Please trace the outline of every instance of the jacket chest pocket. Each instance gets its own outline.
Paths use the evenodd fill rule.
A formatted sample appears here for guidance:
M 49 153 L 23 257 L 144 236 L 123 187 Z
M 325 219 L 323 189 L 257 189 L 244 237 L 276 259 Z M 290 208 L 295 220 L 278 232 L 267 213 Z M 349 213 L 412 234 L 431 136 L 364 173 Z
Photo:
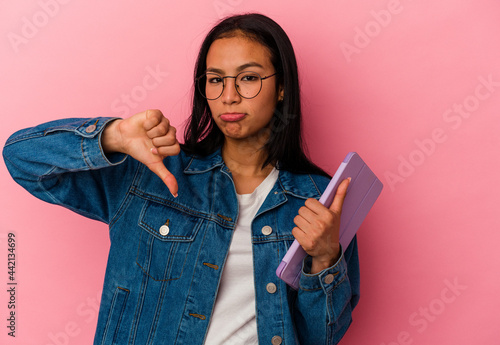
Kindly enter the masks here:
M 141 231 L 136 262 L 143 272 L 156 281 L 166 281 L 178 279 L 181 277 L 191 246 L 202 223 L 201 219 L 181 212 L 176 209 L 160 204 L 154 202 L 148 201 L 145 205 L 141 213 L 139 221 L 140 233 Z

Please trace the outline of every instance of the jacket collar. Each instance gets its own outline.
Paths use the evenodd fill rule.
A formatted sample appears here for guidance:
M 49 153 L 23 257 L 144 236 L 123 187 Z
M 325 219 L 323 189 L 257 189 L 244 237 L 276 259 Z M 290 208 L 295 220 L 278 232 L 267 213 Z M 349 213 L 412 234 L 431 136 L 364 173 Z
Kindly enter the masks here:
M 223 161 L 221 153 L 221 149 L 219 148 L 213 153 L 209 155 L 204 157 L 198 156 L 192 156 L 185 169 L 184 168 L 184 173 L 189 174 L 197 174 L 206 172 L 219 167 L 225 168 L 228 172 L 228 170 Z
M 273 191 L 280 190 L 285 194 L 293 195 L 293 196 L 305 199 L 310 198 L 314 198 L 318 199 L 321 195 L 321 192 L 311 174 L 296 174 L 280 169 L 277 183 L 273 189 Z M 220 148 L 213 153 L 205 157 L 192 156 L 183 172 L 187 174 L 198 174 L 207 172 L 213 169 L 220 168 L 221 171 L 229 173 L 229 170 L 223 161 Z

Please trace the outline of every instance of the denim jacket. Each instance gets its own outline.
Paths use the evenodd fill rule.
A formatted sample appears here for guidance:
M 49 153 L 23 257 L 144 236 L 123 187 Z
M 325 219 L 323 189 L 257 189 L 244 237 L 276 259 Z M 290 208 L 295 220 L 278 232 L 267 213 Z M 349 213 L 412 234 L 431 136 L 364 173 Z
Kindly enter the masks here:
M 153 344 L 203 344 L 238 215 L 238 202 L 231 174 L 222 159 L 220 150 L 206 157 L 192 157 L 181 151 L 179 155 L 165 158 L 165 164 L 178 180 L 179 196 L 174 198 L 160 179 L 141 163 L 122 154 L 104 155 L 100 140 L 102 131 L 111 118 L 57 120 L 17 132 L 8 139 L 3 152 L 6 164 L 14 179 L 35 196 L 45 201 L 63 206 L 84 216 L 104 222 L 109 225 L 110 247 L 94 344 L 140 345 Z M 252 222 L 252 241 L 258 339 L 260 344 L 338 344 L 351 322 L 351 313 L 359 298 L 359 268 L 356 240 L 352 241 L 335 265 L 317 274 L 309 274 L 311 257 L 304 259 L 299 291 L 293 290 L 276 276 L 275 271 L 294 238 L 291 232 L 294 218 L 307 198 L 319 198 L 329 180 L 322 176 L 293 174 L 280 169 L 278 179 Z

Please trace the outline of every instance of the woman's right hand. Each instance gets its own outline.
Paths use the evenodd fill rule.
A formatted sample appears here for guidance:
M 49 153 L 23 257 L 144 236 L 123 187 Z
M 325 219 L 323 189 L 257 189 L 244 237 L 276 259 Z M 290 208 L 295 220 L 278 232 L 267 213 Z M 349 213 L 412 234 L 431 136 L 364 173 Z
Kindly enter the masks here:
M 101 141 L 105 153 L 119 152 L 129 155 L 144 164 L 164 182 L 174 197 L 177 197 L 178 187 L 175 177 L 168 171 L 163 162 L 164 157 L 176 155 L 180 153 L 180 146 L 176 138 L 176 129 L 170 123 L 168 119 L 164 117 L 160 110 L 147 110 L 126 119 L 120 119 L 113 121 L 107 126 L 103 132 Z

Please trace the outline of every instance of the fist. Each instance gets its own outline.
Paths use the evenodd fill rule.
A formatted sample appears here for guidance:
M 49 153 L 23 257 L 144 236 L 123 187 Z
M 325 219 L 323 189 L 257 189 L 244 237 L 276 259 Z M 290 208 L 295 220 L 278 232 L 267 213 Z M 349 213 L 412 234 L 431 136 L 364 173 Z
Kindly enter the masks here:
M 328 208 L 322 205 L 318 200 L 311 198 L 306 200 L 305 205 L 299 209 L 298 215 L 295 217 L 294 222 L 296 226 L 291 232 L 303 248 L 312 258 L 312 262 L 311 273 L 314 274 L 333 265 L 340 256 L 339 232 L 340 226 L 340 218 L 343 204 L 347 191 L 350 180 L 350 178 L 343 180 L 339 186 L 330 207 Z
M 168 170 L 163 163 L 163 159 L 168 156 L 177 155 L 180 151 L 180 146 L 176 138 L 176 130 L 159 110 L 146 110 L 126 119 L 113 121 L 103 132 L 102 143 L 105 152 L 120 152 L 129 155 L 144 164 L 164 182 L 174 197 L 178 195 L 178 187 L 176 179 Z

